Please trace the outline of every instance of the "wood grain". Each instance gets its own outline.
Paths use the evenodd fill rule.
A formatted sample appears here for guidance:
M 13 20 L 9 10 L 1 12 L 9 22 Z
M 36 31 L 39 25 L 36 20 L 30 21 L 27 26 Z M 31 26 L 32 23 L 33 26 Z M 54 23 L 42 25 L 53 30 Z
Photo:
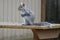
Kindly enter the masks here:
M 10 28 L 21 29 L 53 29 L 60 28 L 60 24 L 53 24 L 53 26 L 51 26 L 51 28 L 48 26 L 39 26 L 35 25 L 27 26 L 15 25 L 0 25 L 0 28 Z

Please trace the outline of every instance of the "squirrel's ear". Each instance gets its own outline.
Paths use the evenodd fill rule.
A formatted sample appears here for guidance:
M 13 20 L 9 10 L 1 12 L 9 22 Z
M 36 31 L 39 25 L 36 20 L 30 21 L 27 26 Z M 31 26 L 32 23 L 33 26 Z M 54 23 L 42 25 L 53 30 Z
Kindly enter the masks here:
M 21 2 L 20 5 L 21 6 L 25 6 L 25 3 Z

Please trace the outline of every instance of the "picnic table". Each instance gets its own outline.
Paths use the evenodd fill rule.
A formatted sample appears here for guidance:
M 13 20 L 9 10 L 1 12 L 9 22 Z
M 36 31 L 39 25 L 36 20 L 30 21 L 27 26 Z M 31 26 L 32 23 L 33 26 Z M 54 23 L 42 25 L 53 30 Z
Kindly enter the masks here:
M 55 40 L 59 39 L 60 35 L 59 37 L 60 33 L 60 24 L 52 24 L 52 26 L 48 27 L 50 26 L 44 26 L 32 25 L 28 26 L 28 25 L 23 26 L 19 24 L 14 24 L 10 23 L 9 25 L 9 23 L 5 24 L 1 24 L 0 22 L 0 28 L 10 28 L 14 29 L 12 28 L 17 29 L 31 29 L 33 33 L 34 37 L 34 40 L 50 40 L 55 38 Z

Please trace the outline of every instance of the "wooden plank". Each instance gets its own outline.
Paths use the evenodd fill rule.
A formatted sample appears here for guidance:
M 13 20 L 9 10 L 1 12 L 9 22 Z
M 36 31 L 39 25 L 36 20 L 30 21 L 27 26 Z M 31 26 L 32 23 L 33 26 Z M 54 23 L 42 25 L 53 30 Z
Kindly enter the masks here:
M 60 24 L 55 24 L 51 27 L 47 26 L 40 26 L 34 25 L 28 26 L 24 25 L 26 26 L 16 25 L 0 25 L 0 28 L 10 28 L 21 29 L 55 29 L 60 28 Z
M 23 26 L 11 25 L 0 25 L 0 28 L 10 28 L 21 29 L 48 29 L 48 27 L 36 26 Z
M 4 22 L 0 22 L 0 28 L 13 28 L 24 29 L 53 29 L 60 28 L 60 24 L 52 24 L 49 26 L 44 26 L 32 25 L 22 25 L 19 23 L 10 23 Z

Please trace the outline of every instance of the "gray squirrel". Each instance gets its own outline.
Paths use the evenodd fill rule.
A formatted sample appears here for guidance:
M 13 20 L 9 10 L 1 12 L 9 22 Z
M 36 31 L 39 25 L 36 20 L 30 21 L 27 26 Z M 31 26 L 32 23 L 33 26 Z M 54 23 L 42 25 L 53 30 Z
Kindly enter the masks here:
M 32 12 L 26 7 L 25 8 L 25 4 L 21 2 L 20 6 L 19 6 L 18 10 L 24 12 L 20 15 L 24 18 L 25 24 L 23 25 L 35 25 L 44 26 L 48 25 L 46 26 L 50 26 L 51 23 L 46 22 L 34 23 L 34 20 L 35 18 Z
M 20 6 L 19 6 L 18 10 L 24 12 L 20 15 L 24 18 L 25 24 L 26 25 L 33 25 L 34 23 L 34 16 L 30 10 L 26 7 L 25 8 L 25 4 L 21 2 Z

